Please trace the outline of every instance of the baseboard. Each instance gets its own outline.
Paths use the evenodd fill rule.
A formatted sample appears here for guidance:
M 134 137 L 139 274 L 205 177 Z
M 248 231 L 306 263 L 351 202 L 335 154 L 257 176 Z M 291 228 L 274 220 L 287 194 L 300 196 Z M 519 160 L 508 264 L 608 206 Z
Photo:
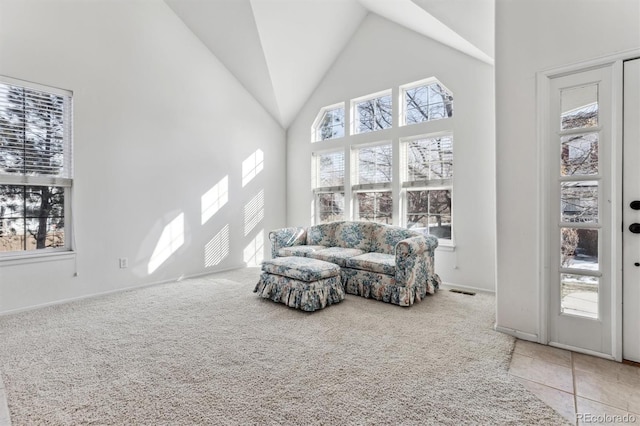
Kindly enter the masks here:
M 442 282 L 440 288 L 448 290 L 451 289 L 459 289 L 468 291 L 472 291 L 493 294 L 495 294 L 495 291 L 471 286 L 455 284 L 456 283 Z
M 494 324 L 494 330 L 513 336 L 519 339 L 531 341 L 536 343 L 540 343 L 538 335 L 521 331 L 500 326 Z
M 245 267 L 247 266 L 243 264 L 234 267 L 230 267 L 213 271 L 200 272 L 195 274 L 186 275 L 182 275 L 176 278 L 172 278 L 160 281 L 138 285 L 130 286 L 98 293 L 59 300 L 12 310 L 0 312 L 0 316 L 12 315 L 20 313 L 63 304 L 73 302 L 109 295 L 132 290 L 140 289 L 168 283 L 181 281 L 185 279 L 196 278 L 207 275 L 216 274 Z

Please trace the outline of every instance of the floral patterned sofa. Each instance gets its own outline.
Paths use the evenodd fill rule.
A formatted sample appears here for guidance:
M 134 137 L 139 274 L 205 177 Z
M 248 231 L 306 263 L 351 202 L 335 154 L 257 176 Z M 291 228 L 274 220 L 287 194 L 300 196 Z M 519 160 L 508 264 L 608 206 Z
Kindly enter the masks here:
M 311 226 L 307 228 L 299 227 L 283 228 L 269 232 L 272 258 L 290 256 L 307 257 L 334 263 L 341 267 L 341 280 L 346 292 L 403 306 L 409 306 L 423 299 L 427 293 L 432 294 L 439 288 L 440 279 L 434 270 L 434 251 L 438 244 L 437 238 L 421 232 L 399 227 L 369 222 L 347 221 L 338 221 Z

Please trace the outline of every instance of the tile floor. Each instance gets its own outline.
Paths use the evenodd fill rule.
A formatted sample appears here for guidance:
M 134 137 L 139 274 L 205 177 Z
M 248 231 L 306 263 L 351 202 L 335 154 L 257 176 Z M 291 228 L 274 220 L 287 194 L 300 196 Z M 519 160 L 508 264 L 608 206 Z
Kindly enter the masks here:
M 572 423 L 577 425 L 588 424 L 640 424 L 640 368 L 603 359 L 526 341 L 517 340 L 510 367 L 509 373 L 514 376 L 528 389 Z

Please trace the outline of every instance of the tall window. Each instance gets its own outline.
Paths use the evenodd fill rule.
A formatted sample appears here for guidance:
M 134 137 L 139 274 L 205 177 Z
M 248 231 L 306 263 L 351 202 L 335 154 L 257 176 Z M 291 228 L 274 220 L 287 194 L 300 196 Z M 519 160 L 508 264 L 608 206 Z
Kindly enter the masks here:
M 385 144 L 369 147 L 365 147 L 354 150 L 356 184 L 353 185 L 354 195 L 354 210 L 356 219 L 392 224 L 393 209 L 391 185 L 393 168 L 392 163 L 392 144 Z
M 72 96 L 70 92 L 22 82 L 0 76 L 0 253 L 14 253 L 41 250 L 70 249 L 67 220 L 73 175 L 71 130 L 72 110 Z
M 344 151 L 335 151 L 326 153 L 316 154 L 314 158 L 314 169 L 316 174 L 314 191 L 315 195 L 316 219 L 319 223 L 331 221 L 340 220 L 344 218 L 344 196 L 345 158 Z
M 560 190 L 561 272 L 561 312 L 593 318 L 598 318 L 598 293 L 599 279 L 597 275 L 601 268 L 599 264 L 599 235 L 601 231 L 600 191 L 601 173 L 599 161 L 599 143 L 602 131 L 599 121 L 599 85 L 595 83 L 560 90 L 560 103 L 561 108 L 559 140 L 560 167 L 559 184 Z M 590 302 L 579 304 L 574 301 L 581 298 Z
M 401 87 L 402 98 L 401 111 L 401 120 L 402 125 L 406 125 L 453 117 L 453 97 L 450 91 L 436 79 L 432 78 Z
M 326 154 L 313 153 L 314 217 L 317 222 L 349 218 L 354 220 L 371 221 L 420 228 L 439 238 L 441 246 L 452 245 L 453 138 L 453 94 L 435 76 L 394 88 L 351 99 L 349 103 L 348 118 L 349 126 L 345 129 L 344 124 L 347 101 L 321 108 L 312 127 L 312 142 L 341 137 L 340 141 L 328 141 L 326 150 L 335 150 Z M 370 133 L 387 129 L 379 139 L 375 134 L 358 136 L 363 133 Z M 433 129 L 432 121 L 451 119 Z M 332 173 L 339 173 L 339 179 L 331 180 Z M 345 154 L 349 172 L 345 175 Z M 398 102 L 397 111 L 393 111 L 393 102 Z M 394 163 L 393 152 L 398 156 Z M 423 123 L 415 126 L 407 125 Z
M 370 97 L 357 99 L 352 101 L 353 119 L 353 133 L 356 134 L 370 132 L 385 129 L 392 127 L 392 101 L 391 92 L 387 91 Z
M 345 136 L 344 113 L 344 104 L 338 104 L 333 106 L 322 108 L 313 126 L 313 133 L 312 140 L 315 142 L 343 137 Z
M 451 196 L 452 192 L 453 164 L 453 138 L 451 134 L 437 136 L 413 138 L 405 141 L 404 146 L 406 169 L 403 185 L 406 189 L 406 224 L 408 228 L 424 228 L 430 234 L 442 239 L 451 240 L 452 232 Z

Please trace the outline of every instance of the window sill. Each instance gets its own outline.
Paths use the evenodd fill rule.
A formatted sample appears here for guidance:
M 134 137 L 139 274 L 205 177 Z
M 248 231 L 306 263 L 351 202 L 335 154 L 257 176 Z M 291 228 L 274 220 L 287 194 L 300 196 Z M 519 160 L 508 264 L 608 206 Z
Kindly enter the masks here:
M 0 256 L 0 267 L 36 263 L 55 261 L 63 261 L 75 259 L 76 255 L 75 251 L 59 251 L 55 252 L 39 253 L 34 253 L 14 255 Z
M 439 243 L 438 248 L 437 246 L 436 251 L 451 252 L 455 251 L 456 246 L 454 244 L 450 243 Z

